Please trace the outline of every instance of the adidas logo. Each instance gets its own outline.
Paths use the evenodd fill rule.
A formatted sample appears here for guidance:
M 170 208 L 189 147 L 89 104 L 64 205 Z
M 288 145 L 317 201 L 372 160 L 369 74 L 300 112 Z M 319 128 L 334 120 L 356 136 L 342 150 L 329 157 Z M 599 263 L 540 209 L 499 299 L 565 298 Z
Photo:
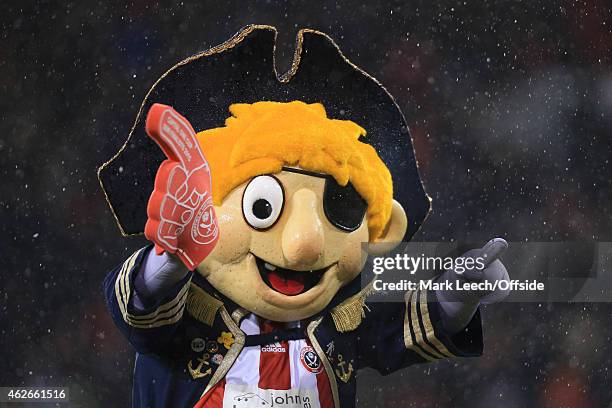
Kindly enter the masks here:
M 278 342 L 276 342 L 265 346 L 261 348 L 261 352 L 283 353 L 287 350 L 287 349 Z

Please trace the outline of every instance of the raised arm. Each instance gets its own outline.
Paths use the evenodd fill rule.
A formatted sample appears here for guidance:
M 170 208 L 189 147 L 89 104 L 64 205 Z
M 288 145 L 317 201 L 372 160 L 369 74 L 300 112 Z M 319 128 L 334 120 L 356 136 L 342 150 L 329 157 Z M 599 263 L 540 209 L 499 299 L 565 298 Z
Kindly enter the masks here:
M 148 219 L 145 228 L 145 236 L 154 245 L 139 250 L 107 275 L 104 286 L 107 304 L 116 324 L 138 351 L 147 352 L 162 346 L 171 336 L 182 318 L 191 278 L 191 271 L 214 249 L 218 236 L 218 228 L 212 203 L 210 174 L 208 165 L 200 149 L 193 129 L 187 120 L 171 108 L 160 104 L 154 104 L 149 111 L 146 122 L 146 132 L 160 147 L 167 157 L 161 164 L 156 176 L 154 188 L 147 206 Z
M 484 303 L 493 303 L 502 300 L 508 293 L 500 290 L 494 292 L 441 290 L 433 291 L 417 290 L 406 292 L 404 303 L 368 303 L 370 311 L 365 314 L 365 323 L 360 328 L 359 345 L 360 359 L 364 364 L 386 374 L 416 363 L 430 362 L 453 357 L 474 357 L 482 354 L 483 346 L 482 329 L 479 306 Z M 508 245 L 503 239 L 496 238 L 488 242 L 483 248 L 469 251 L 461 257 L 483 257 L 485 267 L 476 274 L 459 274 L 452 270 L 446 271 L 437 279 L 447 281 L 490 281 L 508 279 L 506 270 L 499 258 Z

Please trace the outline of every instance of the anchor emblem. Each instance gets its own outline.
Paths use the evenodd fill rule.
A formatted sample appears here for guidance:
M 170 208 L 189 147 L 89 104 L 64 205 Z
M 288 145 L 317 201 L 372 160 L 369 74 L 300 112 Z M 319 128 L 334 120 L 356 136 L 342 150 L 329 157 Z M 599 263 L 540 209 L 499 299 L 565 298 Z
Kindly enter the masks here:
M 353 372 L 353 367 L 351 362 L 344 361 L 342 354 L 338 354 L 338 362 L 337 366 L 339 366 L 334 370 L 339 379 L 345 383 L 349 381 Z
M 212 370 L 208 361 L 210 357 L 206 352 L 202 357 L 196 359 L 199 363 L 194 369 L 192 365 L 192 360 L 189 360 L 188 365 L 188 369 L 193 379 L 203 378 L 204 377 L 211 374 Z M 202 369 L 205 364 L 208 368 L 206 371 L 202 372 Z

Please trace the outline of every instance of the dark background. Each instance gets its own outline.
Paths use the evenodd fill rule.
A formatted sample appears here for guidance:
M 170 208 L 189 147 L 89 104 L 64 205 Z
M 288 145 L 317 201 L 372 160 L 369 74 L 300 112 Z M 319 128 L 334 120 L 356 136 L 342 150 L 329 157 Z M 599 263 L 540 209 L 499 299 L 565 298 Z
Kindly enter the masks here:
M 133 353 L 105 312 L 100 288 L 104 273 L 144 242 L 140 238 L 121 238 L 96 180 L 96 167 L 109 158 L 125 139 L 144 94 L 160 74 L 181 59 L 223 41 L 249 22 L 279 27 L 278 71 L 288 69 L 296 31 L 304 26 L 330 33 L 350 59 L 381 81 L 397 99 L 409 122 L 426 187 L 433 200 L 433 212 L 415 239 L 432 241 L 458 239 L 482 240 L 501 235 L 512 241 L 612 241 L 610 161 L 612 157 L 612 22 L 610 5 L 598 0 L 550 2 L 389 2 L 381 6 L 371 2 L 200 2 L 169 7 L 143 1 L 127 3 L 79 2 L 3 2 L 1 6 L 0 79 L 0 249 L 2 257 L 0 292 L 0 386 L 70 386 L 72 407 L 129 406 Z M 484 357 L 414 367 L 385 379 L 368 371 L 360 377 L 361 406 L 462 407 L 606 407 L 612 400 L 611 304 L 507 303 L 485 309 L 486 348 Z

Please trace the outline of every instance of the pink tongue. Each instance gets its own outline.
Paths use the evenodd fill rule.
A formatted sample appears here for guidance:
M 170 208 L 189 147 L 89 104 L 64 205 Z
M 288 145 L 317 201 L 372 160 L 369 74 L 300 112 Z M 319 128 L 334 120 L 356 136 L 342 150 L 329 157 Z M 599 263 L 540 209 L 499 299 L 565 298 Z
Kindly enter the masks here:
M 286 295 L 295 295 L 299 294 L 303 291 L 305 287 L 304 280 L 303 276 L 299 275 L 293 278 L 286 279 L 282 276 L 276 272 L 270 271 L 268 274 L 268 278 L 271 285 L 274 289 Z

